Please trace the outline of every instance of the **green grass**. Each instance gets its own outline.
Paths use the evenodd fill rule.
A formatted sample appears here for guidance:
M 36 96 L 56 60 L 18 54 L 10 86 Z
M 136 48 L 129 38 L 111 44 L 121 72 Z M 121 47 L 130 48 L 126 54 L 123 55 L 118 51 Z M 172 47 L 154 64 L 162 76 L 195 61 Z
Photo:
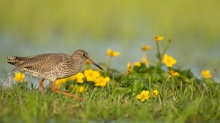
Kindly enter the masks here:
M 81 93 L 76 93 L 76 97 L 82 97 L 84 101 L 78 101 L 77 98 L 72 98 L 52 92 L 49 86 L 44 89 L 45 93 L 41 95 L 39 89 L 35 89 L 31 79 L 25 80 L 25 82 L 18 82 L 7 88 L 0 84 L 0 122 L 52 122 L 50 123 L 59 122 L 178 122 L 220 122 L 220 84 L 216 82 L 214 78 L 217 73 L 216 69 L 211 78 L 208 76 L 204 76 L 204 78 L 200 79 L 192 73 L 190 69 L 176 69 L 174 66 L 166 68 L 167 62 L 175 61 L 174 59 L 166 60 L 162 57 L 171 43 L 169 41 L 166 49 L 161 53 L 159 42 L 157 42 L 157 54 L 158 62 L 156 65 L 150 64 L 140 63 L 140 66 L 128 67 L 126 72 L 122 73 L 109 67 L 113 57 L 110 57 L 108 65 L 101 65 L 104 69 L 103 71 L 99 71 L 103 77 L 110 77 L 112 80 L 102 87 L 95 86 L 93 82 L 87 82 L 85 77 L 82 84 L 77 83 L 77 80 L 72 80 L 62 84 L 60 90 L 63 91 L 67 90 L 71 93 L 77 92 L 75 86 L 76 85 L 82 85 L 87 89 Z M 147 90 L 150 92 L 148 100 L 142 101 L 136 98 L 143 90 Z M 153 90 L 158 90 L 159 94 L 155 98 L 151 95 Z M 179 73 L 179 76 L 173 76 L 169 71 L 171 70 Z M 90 69 L 89 64 L 86 69 Z M 147 51 L 143 51 L 145 55 Z
M 162 84 L 150 81 L 147 83 L 151 83 L 151 87 L 148 86 L 148 90 L 157 88 L 160 94 L 155 98 L 151 98 L 145 102 L 141 102 L 136 99 L 136 93 L 131 91 L 126 94 L 124 90 L 120 91 L 123 87 L 112 87 L 110 92 L 108 88 L 102 88 L 96 87 L 88 94 L 78 95 L 84 98 L 84 100 L 80 101 L 58 94 L 52 92 L 48 89 L 45 94 L 41 94 L 39 90 L 32 90 L 25 88 L 27 83 L 23 83 L 9 88 L 0 87 L 0 94 L 1 98 L 0 107 L 1 110 L 0 115 L 0 121 L 3 122 L 89 122 L 93 121 L 102 122 L 107 121 L 128 122 L 126 121 L 135 122 L 220 122 L 220 106 L 220 92 L 219 85 L 215 84 L 209 87 L 203 87 L 192 83 L 181 86 L 174 86 L 173 81 L 169 81 L 164 91 Z

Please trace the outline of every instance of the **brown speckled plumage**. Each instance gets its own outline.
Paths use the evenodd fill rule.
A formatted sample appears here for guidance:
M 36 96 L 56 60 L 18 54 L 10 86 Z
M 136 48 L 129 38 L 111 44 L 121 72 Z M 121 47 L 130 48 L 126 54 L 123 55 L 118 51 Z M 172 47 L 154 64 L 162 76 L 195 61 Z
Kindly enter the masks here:
M 7 62 L 10 64 L 14 65 L 16 67 L 11 71 L 15 72 L 18 71 L 26 73 L 42 79 L 42 82 L 44 79 L 49 80 L 53 82 L 57 79 L 62 78 L 68 77 L 75 74 L 79 72 L 82 66 L 82 65 L 85 61 L 89 61 L 90 62 L 101 69 L 103 69 L 95 63 L 89 58 L 88 53 L 84 50 L 80 49 L 76 51 L 71 55 L 69 55 L 62 53 L 53 53 L 43 54 L 32 56 L 25 57 L 9 56 L 7 58 Z M 42 84 L 44 82 L 40 83 Z

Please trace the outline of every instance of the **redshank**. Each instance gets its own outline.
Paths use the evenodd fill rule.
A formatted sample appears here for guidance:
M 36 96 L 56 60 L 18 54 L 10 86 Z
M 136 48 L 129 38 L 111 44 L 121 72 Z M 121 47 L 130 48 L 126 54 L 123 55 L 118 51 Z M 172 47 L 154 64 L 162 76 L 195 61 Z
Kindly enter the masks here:
M 52 91 L 54 92 L 63 94 L 68 96 L 75 97 L 73 96 L 75 95 L 64 92 L 59 91 L 55 89 L 54 84 L 57 79 L 65 78 L 73 75 L 77 73 L 81 70 L 82 66 L 83 63 L 87 61 L 93 64 L 97 67 L 103 70 L 100 66 L 90 59 L 88 53 L 84 50 L 80 49 L 75 51 L 72 55 L 68 55 L 63 53 L 53 53 L 43 54 L 25 57 L 9 56 L 7 58 L 7 63 L 14 65 L 16 67 L 11 71 L 16 72 L 18 71 L 26 73 L 41 79 L 40 83 L 39 84 L 40 90 L 43 94 L 43 88 L 42 86 L 45 79 L 51 81 L 52 83 Z

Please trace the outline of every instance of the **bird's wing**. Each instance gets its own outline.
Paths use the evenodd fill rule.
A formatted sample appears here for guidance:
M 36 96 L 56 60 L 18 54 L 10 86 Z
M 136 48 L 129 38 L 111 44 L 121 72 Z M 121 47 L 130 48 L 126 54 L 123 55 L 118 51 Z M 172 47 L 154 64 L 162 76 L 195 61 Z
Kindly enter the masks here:
M 14 69 L 12 70 L 15 71 L 23 71 L 25 72 L 30 71 L 30 72 L 32 71 L 42 73 L 50 71 L 61 64 L 62 64 L 62 63 L 65 59 L 64 60 L 64 56 L 68 56 L 65 54 L 42 54 L 40 55 L 33 56 L 27 57 L 26 57 L 25 61 Z

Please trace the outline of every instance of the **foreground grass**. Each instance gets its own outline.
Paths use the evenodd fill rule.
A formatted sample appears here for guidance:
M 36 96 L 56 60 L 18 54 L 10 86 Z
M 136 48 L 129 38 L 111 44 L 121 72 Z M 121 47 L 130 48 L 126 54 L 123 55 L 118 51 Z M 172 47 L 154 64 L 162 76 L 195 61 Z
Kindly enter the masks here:
M 1 98 L 0 107 L 1 110 L 0 115 L 0 122 L 69 122 L 73 122 L 109 121 L 128 122 L 126 121 L 135 122 L 187 122 L 185 121 L 192 122 L 220 122 L 220 94 L 219 85 L 212 86 L 212 88 L 205 87 L 199 87 L 198 85 L 190 84 L 184 87 L 172 87 L 172 83 L 168 83 L 166 89 L 162 91 L 163 85 L 158 83 L 151 85 L 152 88 L 157 87 L 160 93 L 155 99 L 150 99 L 143 103 L 137 100 L 131 92 L 125 93 L 121 91 L 119 87 L 113 88 L 109 92 L 108 88 L 103 88 L 95 87 L 91 93 L 79 95 L 85 99 L 82 102 L 65 96 L 53 93 L 49 89 L 43 95 L 37 90 L 30 90 L 24 87 L 25 83 L 13 87 L 9 88 L 0 87 L 0 94 Z

